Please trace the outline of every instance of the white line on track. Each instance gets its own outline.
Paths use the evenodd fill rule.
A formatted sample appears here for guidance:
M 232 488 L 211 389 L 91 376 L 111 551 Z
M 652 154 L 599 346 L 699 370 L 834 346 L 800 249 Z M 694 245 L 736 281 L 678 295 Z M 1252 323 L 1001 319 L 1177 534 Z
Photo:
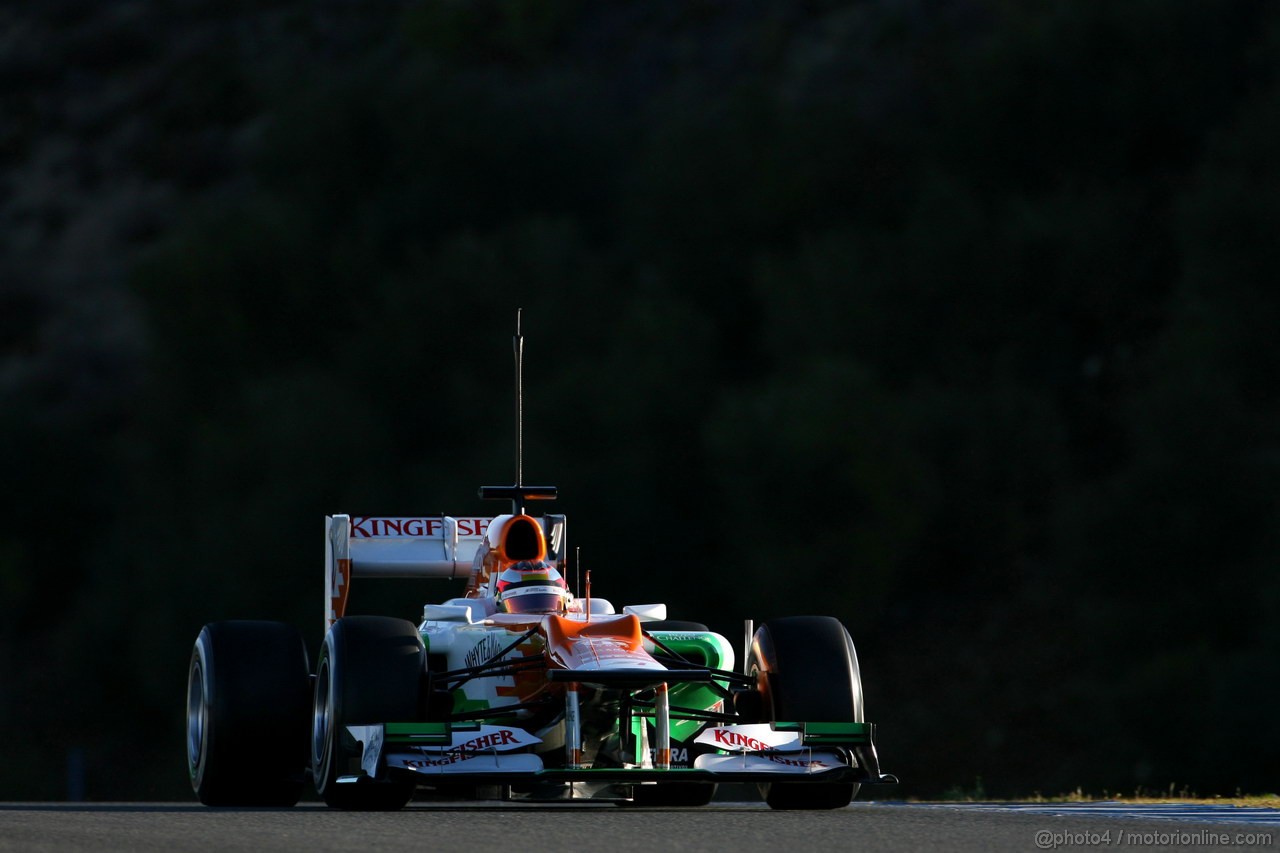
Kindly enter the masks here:
M 876 805 L 891 805 L 916 808 L 990 811 L 1061 816 L 1083 816 L 1137 818 L 1220 823 L 1280 825 L 1280 809 L 1271 808 L 1206 804 L 1133 804 L 1118 802 L 1039 804 L 1035 803 L 905 803 L 877 802 Z

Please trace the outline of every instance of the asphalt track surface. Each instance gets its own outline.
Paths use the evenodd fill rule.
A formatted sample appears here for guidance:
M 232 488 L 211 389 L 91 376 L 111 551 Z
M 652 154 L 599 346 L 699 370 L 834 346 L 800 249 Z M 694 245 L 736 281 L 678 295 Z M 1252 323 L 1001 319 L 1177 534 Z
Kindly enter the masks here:
M 816 851 L 1160 850 L 1280 850 L 1280 810 L 1183 807 L 945 805 L 926 805 L 859 802 L 832 812 L 772 812 L 761 803 L 717 803 L 701 809 L 673 810 L 626 808 L 602 804 L 542 805 L 492 803 L 460 804 L 413 803 L 403 811 L 391 813 L 338 812 L 310 803 L 291 809 L 212 809 L 193 804 L 0 804 L 0 851 L 309 851 L 445 850 L 454 851 L 605 851 L 615 853 L 670 851 Z

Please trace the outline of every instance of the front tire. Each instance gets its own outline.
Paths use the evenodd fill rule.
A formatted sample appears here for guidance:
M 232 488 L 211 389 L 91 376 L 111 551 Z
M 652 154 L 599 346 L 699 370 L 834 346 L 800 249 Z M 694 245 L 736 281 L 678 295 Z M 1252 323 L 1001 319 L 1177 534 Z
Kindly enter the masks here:
M 347 730 L 347 726 L 412 721 L 417 718 L 421 683 L 424 670 L 425 649 L 415 626 L 404 620 L 373 616 L 353 616 L 338 620 L 325 639 L 317 667 L 312 725 L 312 766 L 316 790 L 330 807 L 353 810 L 395 810 L 403 807 L 412 797 L 416 783 L 411 779 L 362 778 L 356 782 L 338 782 L 342 776 L 360 776 L 362 747 Z
M 201 803 L 212 806 L 292 806 L 297 803 L 305 781 L 309 700 L 309 669 L 305 645 L 297 629 L 285 623 L 258 621 L 229 621 L 207 624 L 197 637 L 190 662 L 187 698 L 187 761 L 191 784 Z
M 804 722 L 864 722 L 861 682 L 856 653 L 849 634 L 838 620 L 829 617 L 799 616 L 768 621 L 756 632 L 752 645 L 747 672 L 755 675 L 769 721 Z M 759 786 L 770 808 L 784 810 L 814 810 L 844 808 L 855 797 L 860 785 L 846 782 L 778 782 Z

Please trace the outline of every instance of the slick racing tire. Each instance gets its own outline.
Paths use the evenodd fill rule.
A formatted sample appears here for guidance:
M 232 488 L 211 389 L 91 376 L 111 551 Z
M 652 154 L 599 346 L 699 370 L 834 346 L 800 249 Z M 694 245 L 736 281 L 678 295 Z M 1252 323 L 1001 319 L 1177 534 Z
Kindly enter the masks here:
M 197 638 L 190 661 L 187 697 L 187 763 L 192 786 L 201 803 L 212 806 L 293 806 L 298 802 L 306 777 L 310 702 L 308 656 L 300 633 L 290 624 L 262 621 L 231 621 L 206 624 Z
M 412 797 L 415 785 L 413 779 L 361 778 L 357 781 L 339 782 L 342 776 L 361 776 L 362 745 L 349 733 L 347 726 L 412 721 L 417 717 L 425 651 L 415 625 L 404 620 L 373 616 L 353 616 L 338 620 L 326 636 L 317 665 L 312 721 L 311 756 L 316 791 L 330 807 L 352 810 L 395 810 L 403 807 Z M 385 777 L 385 768 L 378 768 L 378 777 Z
M 753 640 L 747 672 L 755 675 L 762 695 L 763 709 L 769 721 L 803 722 L 863 722 L 863 701 L 857 657 L 849 634 L 838 620 L 828 617 L 801 616 L 772 620 L 761 626 Z M 846 807 L 858 791 L 858 784 L 845 782 L 780 782 L 760 785 L 761 794 L 772 809 L 832 809 Z

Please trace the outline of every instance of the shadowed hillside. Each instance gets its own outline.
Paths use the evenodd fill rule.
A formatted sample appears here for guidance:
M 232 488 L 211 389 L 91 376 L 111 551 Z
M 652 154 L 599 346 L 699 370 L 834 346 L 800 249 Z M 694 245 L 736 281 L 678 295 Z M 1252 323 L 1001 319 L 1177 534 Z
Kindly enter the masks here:
M 1277 256 L 1280 13 L 1260 2 L 1043 3 L 1030 10 L 991 0 L 777 4 L 711 2 L 61 3 L 0 11 L 0 469 L 5 523 L 0 532 L 0 726 L 25 735 L 6 746 L 0 797 L 66 797 L 68 756 L 80 756 L 89 798 L 189 797 L 182 771 L 182 691 L 190 644 L 204 622 L 231 617 L 289 618 L 320 642 L 320 518 L 326 513 L 485 513 L 474 487 L 512 476 L 510 333 L 516 306 L 527 318 L 526 480 L 554 483 L 598 592 L 617 602 L 666 600 L 676 618 L 701 618 L 737 642 L 741 619 L 823 611 L 851 627 L 886 768 L 905 779 L 899 795 L 934 796 L 980 784 L 990 796 L 1188 785 L 1204 794 L 1276 789 L 1280 470 Z M 411 619 L 450 590 L 426 584 L 354 601 Z

